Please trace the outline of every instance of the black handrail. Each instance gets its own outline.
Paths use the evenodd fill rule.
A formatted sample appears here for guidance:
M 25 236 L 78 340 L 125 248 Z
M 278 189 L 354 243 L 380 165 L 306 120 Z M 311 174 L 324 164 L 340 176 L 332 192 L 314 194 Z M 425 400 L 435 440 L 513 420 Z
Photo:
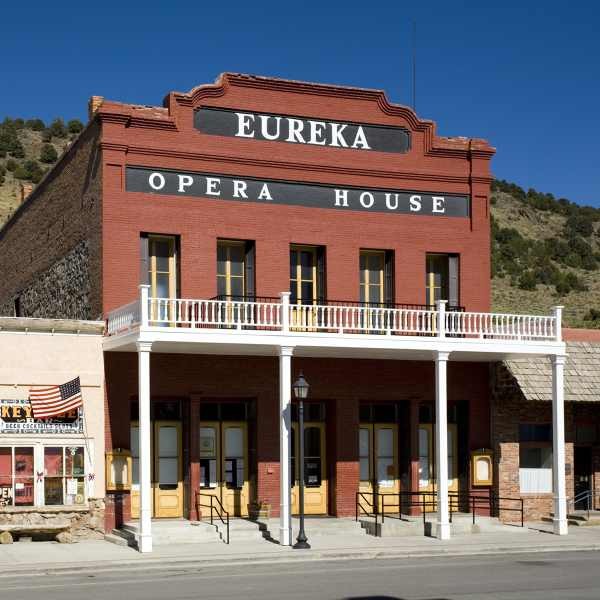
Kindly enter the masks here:
M 331 299 L 324 298 L 316 301 L 314 304 L 324 306 L 346 306 L 355 307 L 399 309 L 414 310 L 437 310 L 437 305 L 404 303 L 378 302 L 371 302 Z M 279 302 L 281 298 L 270 296 L 242 295 L 230 295 L 222 294 L 211 297 L 211 300 L 221 301 L 244 302 Z M 446 311 L 451 312 L 465 312 L 465 306 L 446 305 Z M 301 305 L 308 306 L 312 306 L 314 303 L 301 303 Z M 297 305 L 297 302 L 291 302 L 292 304 Z
M 359 515 L 365 514 L 367 516 L 375 518 L 375 535 L 381 536 L 381 531 L 378 525 L 378 498 L 379 494 L 376 492 L 362 492 L 358 491 L 356 494 L 355 517 L 355 521 L 359 521 Z M 365 501 L 371 510 L 366 510 L 364 506 L 362 505 L 361 500 Z M 371 502 L 365 497 L 370 495 L 372 498 Z
M 211 494 L 201 492 L 197 492 L 197 497 L 206 497 L 210 498 L 210 504 L 203 504 L 200 502 L 196 502 L 199 507 L 210 508 L 210 522 L 213 526 L 213 510 L 215 511 L 220 520 L 226 527 L 226 544 L 229 544 L 230 540 L 230 525 L 229 512 L 225 510 L 219 498 Z M 213 505 L 216 500 L 217 506 Z M 223 518 L 224 515 L 226 519 Z
M 524 503 L 523 498 L 517 498 L 501 497 L 492 491 L 488 496 L 463 492 L 448 492 L 449 514 L 449 520 L 452 524 L 453 512 L 458 512 L 461 505 L 467 505 L 472 516 L 472 523 L 475 524 L 477 509 L 484 505 L 489 511 L 490 517 L 496 513 L 500 516 L 500 511 L 520 513 L 520 526 L 524 528 Z M 386 497 L 398 497 L 398 517 L 400 520 L 403 508 L 421 507 L 424 527 L 426 522 L 426 509 L 437 505 L 436 491 L 401 491 L 395 492 L 381 493 L 381 521 L 385 523 Z M 520 506 L 500 506 L 500 502 L 517 502 Z

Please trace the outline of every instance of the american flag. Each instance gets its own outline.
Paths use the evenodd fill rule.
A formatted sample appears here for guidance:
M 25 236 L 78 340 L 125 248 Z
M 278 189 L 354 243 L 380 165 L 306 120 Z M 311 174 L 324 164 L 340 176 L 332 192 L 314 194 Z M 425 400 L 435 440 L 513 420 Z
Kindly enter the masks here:
M 35 418 L 45 418 L 60 415 L 83 405 L 80 383 L 80 378 L 78 377 L 62 385 L 58 385 L 42 387 L 30 388 L 29 393 L 29 397 L 33 412 Z

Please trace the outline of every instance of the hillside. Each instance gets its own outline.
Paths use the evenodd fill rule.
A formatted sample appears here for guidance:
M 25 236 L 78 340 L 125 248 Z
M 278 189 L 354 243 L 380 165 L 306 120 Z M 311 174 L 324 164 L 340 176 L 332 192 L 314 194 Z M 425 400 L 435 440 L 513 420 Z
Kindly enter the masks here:
M 492 241 L 493 309 L 502 312 L 533 313 L 548 313 L 553 305 L 561 304 L 565 306 L 565 324 L 576 327 L 600 327 L 600 209 L 586 207 L 533 190 L 526 191 L 513 184 L 496 180 L 492 187 Z M 27 120 L 6 118 L 0 125 L 0 224 L 4 223 L 20 203 L 22 183 L 36 184 L 84 127 L 80 121 L 72 120 L 65 124 L 60 118 L 47 125 L 38 119 Z
M 0 224 L 5 222 L 20 203 L 21 197 L 21 183 L 30 183 L 35 185 L 58 158 L 83 128 L 83 124 L 78 120 L 74 119 L 65 124 L 60 118 L 47 125 L 40 119 L 23 120 L 6 118 L 0 124 Z

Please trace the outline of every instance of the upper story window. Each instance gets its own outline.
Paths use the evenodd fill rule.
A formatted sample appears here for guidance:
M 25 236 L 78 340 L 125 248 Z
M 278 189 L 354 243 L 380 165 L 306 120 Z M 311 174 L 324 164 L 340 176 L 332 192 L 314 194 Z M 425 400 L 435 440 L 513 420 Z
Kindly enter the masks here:
M 156 298 L 177 298 L 178 284 L 178 236 L 173 236 L 149 234 L 142 234 L 140 240 L 141 282 L 150 285 L 150 296 Z
M 393 252 L 380 250 L 361 250 L 360 255 L 360 302 L 368 304 L 393 304 L 394 299 L 393 290 Z
M 300 304 L 316 304 L 325 300 L 325 252 L 323 247 L 292 245 L 290 249 L 290 302 Z
M 217 293 L 219 297 L 225 296 L 240 299 L 254 296 L 254 243 L 249 241 L 227 240 L 218 240 L 217 245 Z
M 444 254 L 426 254 L 426 295 L 425 304 L 433 306 L 439 300 L 447 300 L 450 306 L 459 306 L 459 259 L 458 255 Z

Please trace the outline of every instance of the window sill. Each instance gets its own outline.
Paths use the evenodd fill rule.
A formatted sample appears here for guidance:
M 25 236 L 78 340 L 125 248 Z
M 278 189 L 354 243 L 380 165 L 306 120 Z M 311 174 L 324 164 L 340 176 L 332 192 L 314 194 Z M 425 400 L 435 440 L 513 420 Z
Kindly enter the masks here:
M 42 513 L 53 514 L 65 512 L 89 512 L 90 508 L 87 504 L 85 505 L 72 505 L 50 506 L 32 506 L 4 507 L 0 508 L 0 514 L 6 514 L 37 513 Z

